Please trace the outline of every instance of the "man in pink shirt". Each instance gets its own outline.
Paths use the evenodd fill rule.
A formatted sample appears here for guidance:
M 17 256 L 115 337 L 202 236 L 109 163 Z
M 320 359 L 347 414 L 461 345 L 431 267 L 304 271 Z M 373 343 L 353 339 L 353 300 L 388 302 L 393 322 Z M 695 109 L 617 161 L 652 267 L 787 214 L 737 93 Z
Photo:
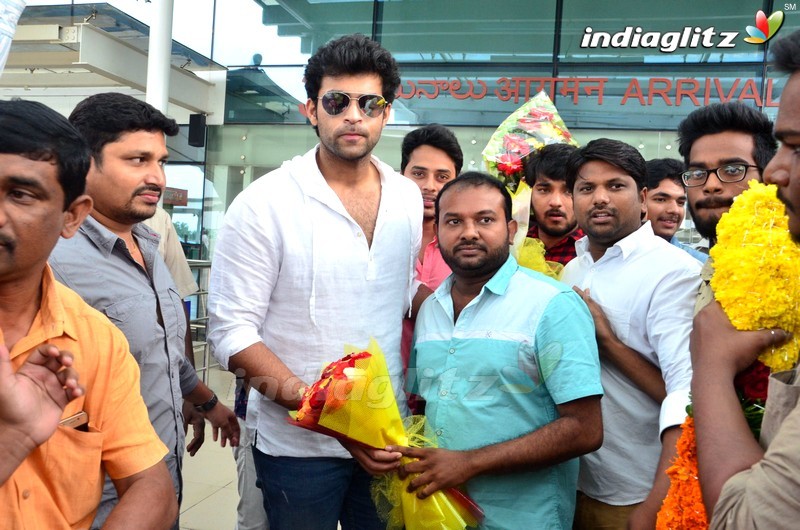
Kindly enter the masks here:
M 441 188 L 460 173 L 463 163 L 463 154 L 456 137 L 452 131 L 438 124 L 431 124 L 412 131 L 406 135 L 402 143 L 401 166 L 401 173 L 416 183 L 420 189 L 424 203 L 422 242 L 416 265 L 416 279 L 420 284 L 416 295 L 413 300 L 411 318 L 404 319 L 401 352 L 405 367 L 407 366 L 416 313 L 422 303 L 451 272 L 442 258 L 435 235 L 434 227 L 435 215 L 434 202 Z

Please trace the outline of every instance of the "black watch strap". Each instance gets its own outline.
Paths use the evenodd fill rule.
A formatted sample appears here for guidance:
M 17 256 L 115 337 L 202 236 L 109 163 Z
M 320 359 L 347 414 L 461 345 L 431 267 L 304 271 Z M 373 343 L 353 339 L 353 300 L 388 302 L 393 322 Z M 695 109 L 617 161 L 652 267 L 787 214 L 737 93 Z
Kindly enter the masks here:
M 195 409 L 200 412 L 207 412 L 214 408 L 218 402 L 217 394 L 213 393 L 211 398 L 205 403 L 199 405 L 195 405 Z

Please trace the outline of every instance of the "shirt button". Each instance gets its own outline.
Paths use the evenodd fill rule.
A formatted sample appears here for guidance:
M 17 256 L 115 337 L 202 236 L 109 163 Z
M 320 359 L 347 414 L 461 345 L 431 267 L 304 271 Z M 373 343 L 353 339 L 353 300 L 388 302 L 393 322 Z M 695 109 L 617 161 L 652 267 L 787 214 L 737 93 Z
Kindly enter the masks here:
M 447 390 L 443 390 L 440 392 L 440 396 L 444 397 L 445 396 L 448 394 Z
M 453 348 L 449 349 L 449 353 L 453 354 L 454 352 L 455 354 L 455 350 L 456 349 Z
M 437 429 L 439 430 L 435 430 L 437 431 L 435 432 L 437 436 L 441 436 L 443 432 L 443 430 L 441 429 Z
M 24 499 L 28 499 L 30 496 L 30 491 L 26 489 L 22 493 L 22 498 Z
M 356 235 L 356 236 L 360 238 L 361 236 L 362 238 L 362 234 L 361 232 L 357 232 Z

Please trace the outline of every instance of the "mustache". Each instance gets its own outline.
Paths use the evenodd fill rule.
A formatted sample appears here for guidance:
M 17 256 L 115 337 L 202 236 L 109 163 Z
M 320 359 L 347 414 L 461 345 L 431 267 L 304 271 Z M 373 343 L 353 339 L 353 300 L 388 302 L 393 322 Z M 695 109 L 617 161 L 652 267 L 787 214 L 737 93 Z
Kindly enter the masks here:
M 453 248 L 454 252 L 463 248 L 474 248 L 486 251 L 487 250 L 485 246 L 480 244 L 476 242 L 462 242 L 464 243 L 460 243 Z
M 16 247 L 16 243 L 15 242 L 10 236 L 0 233 L 0 245 L 1 245 L 5 246 L 12 250 Z
M 597 208 L 593 208 L 588 211 L 588 215 L 589 217 L 593 216 L 596 212 L 602 212 L 610 214 L 612 216 L 616 216 L 617 214 L 617 210 L 616 208 L 604 207 L 595 207 Z
M 350 134 L 357 134 L 363 136 L 367 135 L 366 131 L 362 128 L 349 126 L 344 126 L 338 133 L 339 135 Z
M 714 208 L 727 207 L 731 207 L 733 203 L 733 198 L 709 197 L 710 198 L 701 199 L 695 204 L 694 209 L 705 208 L 713 209 Z
M 558 209 L 551 209 L 546 211 L 544 215 L 547 216 L 551 215 L 556 214 L 563 217 L 566 217 L 566 213 L 562 210 Z
M 146 191 L 151 191 L 157 193 L 160 198 L 162 192 L 162 188 L 156 185 L 152 184 L 146 184 L 135 189 L 133 195 L 136 196 Z

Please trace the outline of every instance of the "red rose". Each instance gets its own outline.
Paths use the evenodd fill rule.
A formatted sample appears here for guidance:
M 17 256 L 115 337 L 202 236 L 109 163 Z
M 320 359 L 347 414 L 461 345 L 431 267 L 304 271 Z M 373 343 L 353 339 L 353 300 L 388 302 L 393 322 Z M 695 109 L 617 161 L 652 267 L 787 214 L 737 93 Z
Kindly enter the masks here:
M 502 155 L 498 158 L 497 165 L 498 170 L 507 176 L 512 176 L 519 172 L 523 169 L 521 158 L 520 156 L 508 153 Z
M 768 384 L 770 372 L 769 368 L 759 361 L 755 361 L 752 365 L 745 370 L 739 373 L 734 380 L 734 386 L 742 395 L 745 399 L 753 401 L 757 400 L 766 401 L 768 392 Z

